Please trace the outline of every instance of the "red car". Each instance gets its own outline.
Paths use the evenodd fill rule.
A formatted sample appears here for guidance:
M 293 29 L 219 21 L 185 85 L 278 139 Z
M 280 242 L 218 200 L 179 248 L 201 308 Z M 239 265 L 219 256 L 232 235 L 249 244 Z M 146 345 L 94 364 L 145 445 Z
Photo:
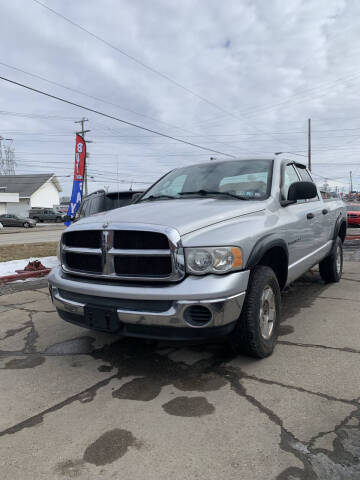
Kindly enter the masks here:
M 360 226 L 360 205 L 358 204 L 350 204 L 352 205 L 347 205 L 347 217 L 348 225 L 351 226 Z

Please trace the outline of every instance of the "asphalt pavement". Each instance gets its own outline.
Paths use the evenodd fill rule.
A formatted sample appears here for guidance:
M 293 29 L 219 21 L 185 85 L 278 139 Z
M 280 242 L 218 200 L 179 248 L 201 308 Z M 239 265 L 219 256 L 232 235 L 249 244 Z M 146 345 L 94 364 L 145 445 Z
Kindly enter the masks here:
M 4 245 L 13 244 L 11 245 L 18 244 L 30 243 L 49 242 L 58 241 L 60 238 L 62 232 L 65 228 L 65 226 L 61 224 L 62 225 L 52 225 L 38 226 L 31 228 L 26 229 L 24 228 L 20 229 L 15 227 L 14 228 L 8 227 L 0 230 L 0 246 Z
M 279 344 L 271 357 L 260 361 L 232 354 L 224 343 L 202 343 L 148 342 L 97 333 L 71 325 L 59 319 L 49 301 L 47 289 L 36 283 L 33 288 L 0 296 L 0 471 L 2 480 L 102 479 L 163 480 L 203 479 L 210 480 L 360 480 L 360 370 L 359 297 L 360 263 L 356 261 L 359 248 L 354 240 L 346 249 L 346 260 L 343 278 L 339 284 L 325 285 L 316 271 L 308 273 L 284 292 Z

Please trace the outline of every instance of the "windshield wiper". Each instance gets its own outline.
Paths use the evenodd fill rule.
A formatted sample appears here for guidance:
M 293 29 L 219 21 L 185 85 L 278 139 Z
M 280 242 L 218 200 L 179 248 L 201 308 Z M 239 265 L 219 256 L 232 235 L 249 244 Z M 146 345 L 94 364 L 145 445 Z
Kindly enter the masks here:
M 197 191 L 181 192 L 179 192 L 178 195 L 193 195 L 208 196 L 206 195 L 212 196 L 210 195 L 226 196 L 242 200 L 249 200 L 250 198 L 245 196 L 241 196 L 227 192 L 214 191 L 201 189 Z
M 177 197 L 166 195 L 150 195 L 150 196 L 143 199 L 140 199 L 139 203 L 145 201 L 151 200 L 166 199 L 176 199 Z

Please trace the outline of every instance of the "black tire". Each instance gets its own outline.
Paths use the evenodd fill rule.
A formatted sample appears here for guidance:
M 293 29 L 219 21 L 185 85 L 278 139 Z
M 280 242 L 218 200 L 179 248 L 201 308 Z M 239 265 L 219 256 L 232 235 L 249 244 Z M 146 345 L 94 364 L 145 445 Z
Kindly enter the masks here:
M 62 221 L 61 217 L 56 217 L 56 218 L 55 222 L 58 223 L 60 223 Z
M 30 223 L 28 222 L 24 222 L 23 225 L 24 228 L 29 228 L 30 227 Z
M 323 280 L 327 283 L 335 283 L 340 281 L 342 275 L 343 263 L 343 245 L 340 237 L 337 237 L 334 244 L 331 254 L 319 263 L 319 268 L 320 274 Z
M 250 274 L 249 284 L 245 300 L 240 317 L 234 331 L 230 334 L 229 339 L 231 346 L 236 353 L 245 353 L 250 356 L 257 358 L 264 358 L 272 354 L 277 341 L 281 312 L 281 299 L 280 288 L 275 273 L 270 267 L 259 265 L 254 268 Z M 269 287 L 272 291 L 275 314 L 272 324 L 272 329 L 268 339 L 263 336 L 261 327 L 260 312 L 263 294 Z

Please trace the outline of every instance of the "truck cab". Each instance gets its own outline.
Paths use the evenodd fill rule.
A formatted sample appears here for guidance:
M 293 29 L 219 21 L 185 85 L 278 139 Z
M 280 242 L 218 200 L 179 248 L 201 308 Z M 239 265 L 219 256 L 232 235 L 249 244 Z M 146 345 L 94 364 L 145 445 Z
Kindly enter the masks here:
M 52 271 L 49 278 L 51 296 L 59 314 L 65 320 L 89 328 L 136 337 L 178 339 L 198 339 L 226 337 L 232 349 L 260 358 L 271 355 L 276 343 L 280 319 L 281 290 L 316 264 L 320 265 L 320 274 L 325 282 L 339 282 L 342 272 L 342 246 L 346 232 L 346 210 L 340 199 L 324 202 L 306 166 L 290 158 L 276 155 L 271 158 L 258 158 L 210 162 L 179 168 L 168 173 L 145 192 L 134 204 L 80 220 L 63 232 L 59 252 L 59 266 Z

